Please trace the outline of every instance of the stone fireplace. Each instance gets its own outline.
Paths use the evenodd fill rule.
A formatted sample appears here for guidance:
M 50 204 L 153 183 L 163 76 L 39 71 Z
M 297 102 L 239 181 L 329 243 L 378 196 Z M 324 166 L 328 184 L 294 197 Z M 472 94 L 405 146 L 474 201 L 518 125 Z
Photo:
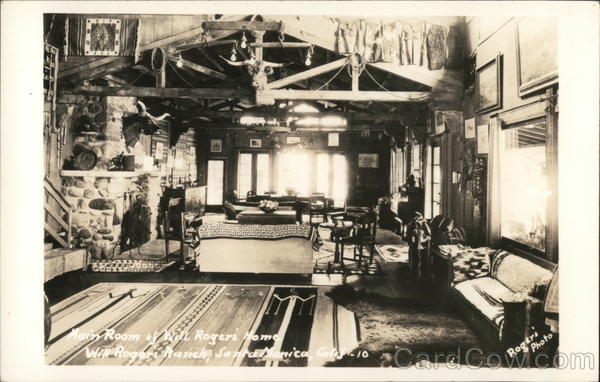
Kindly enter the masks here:
M 145 156 L 150 154 L 144 145 L 151 137 L 141 134 L 138 143 L 131 149 L 126 148 L 123 136 L 123 117 L 132 113 L 137 113 L 135 97 L 104 97 L 96 99 L 78 100 L 71 108 L 72 144 L 84 143 L 94 151 L 98 158 L 96 166 L 89 171 L 69 170 L 61 170 L 62 184 L 61 191 L 75 209 L 71 221 L 73 246 L 87 248 L 93 259 L 109 258 L 120 251 L 124 218 L 138 199 L 142 197 L 149 212 L 149 223 L 134 229 L 148 232 L 142 236 L 151 240 L 157 237 L 157 225 L 161 193 L 161 172 L 145 171 L 141 168 Z M 99 139 L 93 135 L 79 134 L 74 124 L 88 108 L 89 103 L 93 103 L 102 115 L 99 120 L 104 121 L 104 139 Z M 108 166 L 111 159 L 124 152 L 135 155 L 136 171 L 109 171 Z
M 76 211 L 72 216 L 72 243 L 74 247 L 87 247 L 93 259 L 109 258 L 120 251 L 120 243 L 124 215 L 129 211 L 137 198 L 144 197 L 150 212 L 150 221 L 148 227 L 139 227 L 135 229 L 145 229 L 149 231 L 147 236 L 151 240 L 157 237 L 157 224 L 161 192 L 160 178 L 159 174 L 143 173 L 134 173 L 99 171 L 63 171 L 63 184 L 62 191 Z

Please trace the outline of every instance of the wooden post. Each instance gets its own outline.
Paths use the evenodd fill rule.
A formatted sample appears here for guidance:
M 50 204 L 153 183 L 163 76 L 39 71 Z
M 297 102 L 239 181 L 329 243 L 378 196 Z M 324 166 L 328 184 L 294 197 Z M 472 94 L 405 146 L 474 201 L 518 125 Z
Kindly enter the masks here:
M 255 57 L 257 61 L 262 61 L 263 59 L 263 49 L 262 45 L 261 45 L 263 41 L 264 31 L 252 31 L 252 33 L 255 38 L 255 43 L 259 45 L 255 45 Z

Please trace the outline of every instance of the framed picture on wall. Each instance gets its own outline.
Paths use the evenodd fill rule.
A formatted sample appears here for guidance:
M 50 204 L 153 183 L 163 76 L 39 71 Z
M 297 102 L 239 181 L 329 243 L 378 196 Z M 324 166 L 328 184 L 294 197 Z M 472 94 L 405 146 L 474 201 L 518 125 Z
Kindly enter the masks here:
M 262 146 L 262 140 L 260 139 L 250 139 L 250 147 L 253 148 L 261 148 Z
M 515 24 L 517 76 L 519 95 L 522 96 L 526 95 L 558 82 L 558 24 L 556 19 L 549 18 L 525 17 L 517 20 Z
M 465 139 L 471 139 L 476 137 L 475 130 L 475 118 L 465 119 L 465 130 L 464 135 L 465 133 Z
M 210 152 L 213 153 L 221 153 L 222 151 L 222 139 L 211 139 L 210 142 Z
M 360 153 L 358 157 L 358 167 L 361 168 L 378 168 L 378 154 L 374 153 L 375 154 L 368 153 L 370 154 L 364 154 Z
M 501 107 L 502 93 L 501 87 L 502 81 L 502 70 L 501 66 L 502 56 L 498 54 L 498 56 L 485 64 L 476 70 L 475 103 L 476 109 L 478 113 L 482 113 L 497 109 Z
M 335 147 L 339 146 L 339 133 L 331 132 L 333 133 L 328 133 L 328 146 L 331 147 Z

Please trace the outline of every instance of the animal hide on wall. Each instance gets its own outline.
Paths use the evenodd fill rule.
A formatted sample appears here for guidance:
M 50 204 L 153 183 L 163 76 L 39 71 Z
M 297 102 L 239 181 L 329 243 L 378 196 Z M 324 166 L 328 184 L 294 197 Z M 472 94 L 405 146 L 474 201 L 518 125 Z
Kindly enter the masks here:
M 376 23 L 361 20 L 349 22 L 339 22 L 336 34 L 336 49 L 339 54 L 350 54 L 355 53 L 359 54 L 368 62 L 391 62 L 403 65 L 412 65 L 427 66 L 431 70 L 436 70 L 444 67 L 455 68 L 462 54 L 460 43 L 460 36 L 457 28 L 452 27 L 450 36 L 447 27 L 426 23 L 410 23 L 403 24 L 398 22 L 390 23 Z

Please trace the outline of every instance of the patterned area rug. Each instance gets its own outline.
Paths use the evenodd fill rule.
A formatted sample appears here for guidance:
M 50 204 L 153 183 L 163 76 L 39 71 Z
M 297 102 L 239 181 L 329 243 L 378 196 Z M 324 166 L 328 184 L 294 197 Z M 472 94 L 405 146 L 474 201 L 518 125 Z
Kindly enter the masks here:
M 395 298 L 375 295 L 367 291 L 355 291 L 350 285 L 344 285 L 335 288 L 326 294 L 336 302 L 355 313 L 360 323 L 361 339 L 355 352 L 369 355 L 364 358 L 348 357 L 346 356 L 331 363 L 327 366 L 384 367 L 395 367 L 394 355 L 401 365 L 413 365 L 426 357 L 432 361 L 437 353 L 438 357 L 459 355 L 456 359 L 458 363 L 464 364 L 466 350 L 475 348 L 483 350 L 483 354 L 477 351 L 471 353 L 469 359 L 471 365 L 482 364 L 489 351 L 451 305 L 422 296 Z M 396 354 L 398 349 L 406 350 Z
M 95 260 L 90 263 L 90 268 L 92 272 L 148 272 L 155 273 L 163 271 L 175 263 L 175 261 L 166 262 L 164 260 L 151 260 L 129 259 L 116 259 L 112 260 Z
M 358 343 L 357 323 L 354 314 L 324 295 L 323 290 L 315 287 L 306 287 L 245 285 L 130 283 L 99 283 L 51 307 L 51 331 L 45 355 L 47 365 L 111 365 L 240 366 L 322 366 L 334 360 L 338 354 L 352 354 Z

